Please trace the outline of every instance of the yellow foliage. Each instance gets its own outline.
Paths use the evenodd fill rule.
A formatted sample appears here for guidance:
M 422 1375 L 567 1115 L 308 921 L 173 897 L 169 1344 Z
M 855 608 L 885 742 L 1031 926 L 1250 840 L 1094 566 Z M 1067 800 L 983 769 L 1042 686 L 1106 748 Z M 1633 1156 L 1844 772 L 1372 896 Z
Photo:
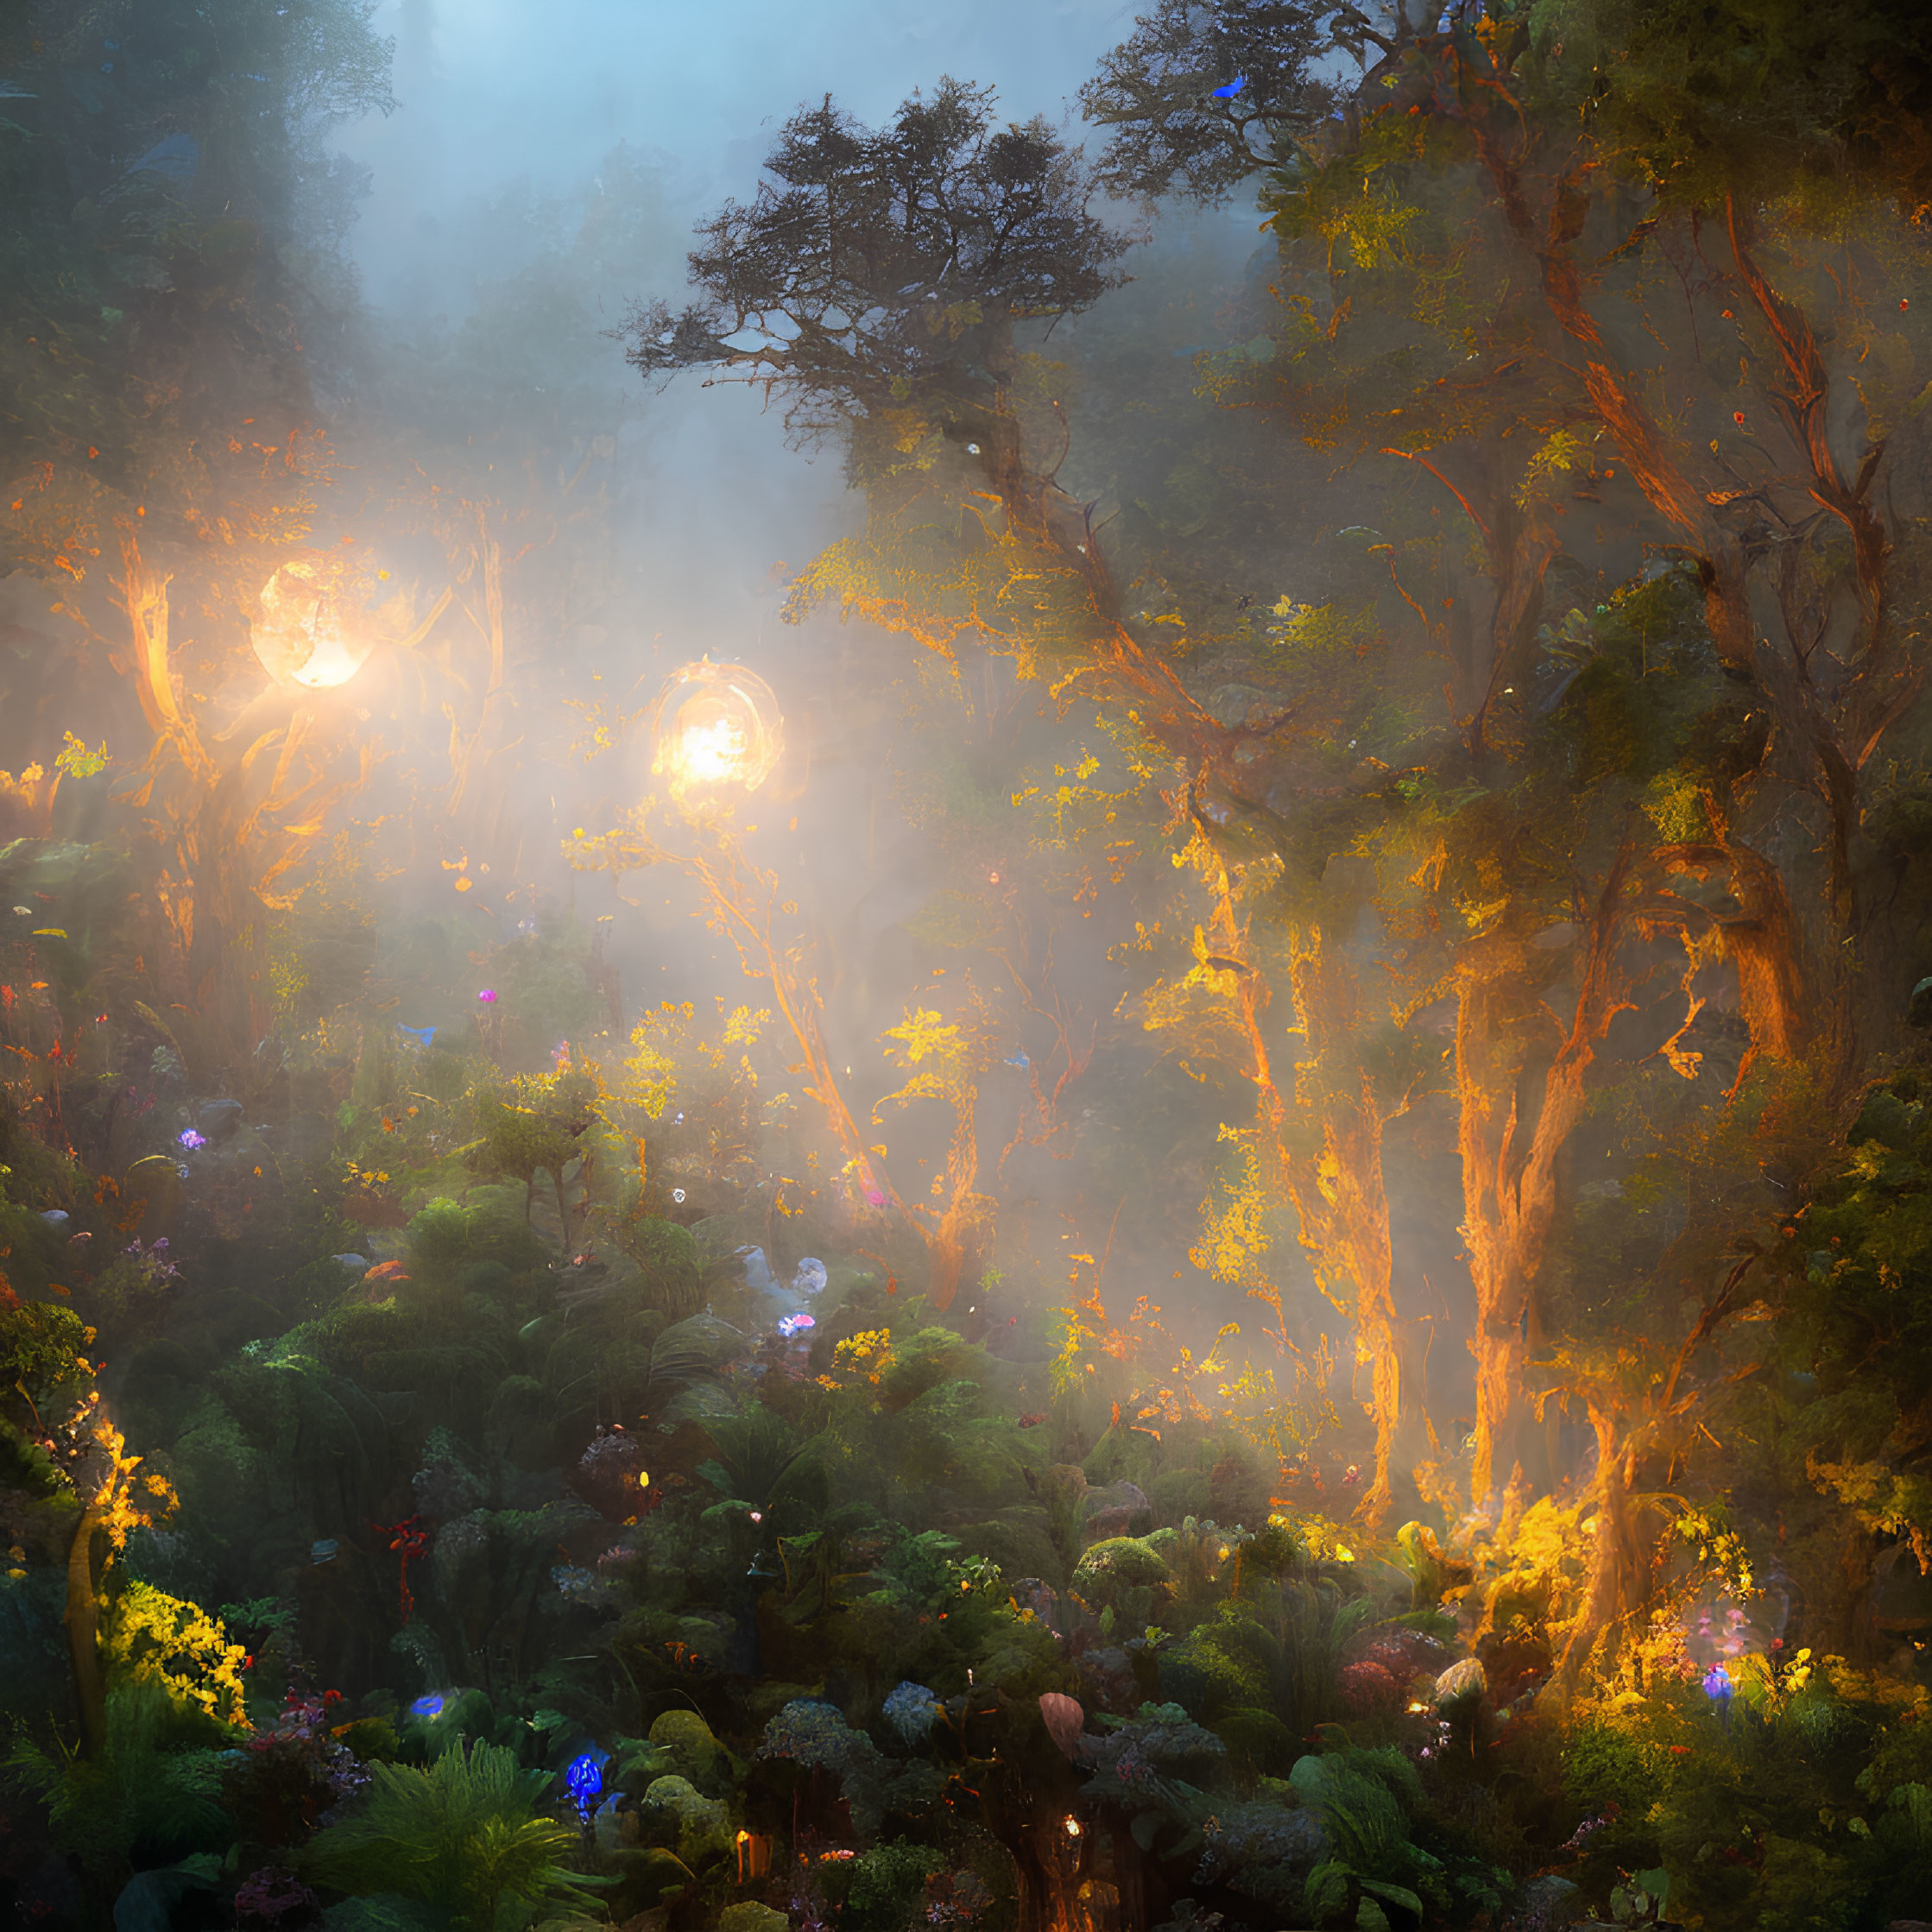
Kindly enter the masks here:
M 143 1458 L 126 1454 L 124 1436 L 111 1422 L 98 1416 L 92 1430 L 95 1448 L 104 1460 L 98 1484 L 88 1501 L 98 1528 L 107 1535 L 111 1550 L 120 1553 L 135 1529 L 150 1526 L 170 1512 L 180 1499 L 167 1479 L 150 1470 L 136 1474 Z
M 728 1048 L 755 1046 L 772 1016 L 770 1011 L 742 1005 L 726 1013 L 719 1001 L 723 1024 L 717 1039 L 707 1039 L 696 1028 L 694 1006 L 666 1001 L 643 1017 L 630 1036 L 631 1055 L 620 1062 L 617 1077 L 609 1083 L 606 1099 L 619 1108 L 636 1108 L 653 1120 L 661 1118 L 680 1095 L 693 1085 L 692 1075 L 703 1065 L 717 1071 L 726 1067 Z M 738 1070 L 755 1086 L 755 1075 L 746 1055 L 740 1052 Z
M 838 1342 L 834 1348 L 831 1375 L 820 1379 L 824 1386 L 837 1387 L 861 1381 L 876 1386 L 893 1363 L 893 1354 L 890 1329 L 862 1331 Z
M 1515 499 L 1521 508 L 1529 508 L 1537 496 L 1558 485 L 1587 454 L 1584 441 L 1569 429 L 1561 428 L 1553 431 L 1528 460 Z
M 1220 1139 L 1236 1143 L 1237 1152 L 1223 1171 L 1216 1189 L 1202 1203 L 1203 1227 L 1199 1241 L 1190 1251 L 1190 1260 L 1222 1282 L 1251 1286 L 1263 1279 L 1260 1260 L 1273 1243 L 1270 1211 L 1272 1204 L 1253 1138 L 1247 1132 L 1222 1125 Z
M 900 1044 L 886 1048 L 888 1056 L 896 1055 L 903 1066 L 914 1067 L 929 1058 L 939 1058 L 944 1064 L 957 1060 L 963 1046 L 960 1026 L 946 1023 L 940 1013 L 927 1008 L 908 1009 L 906 1020 L 900 1026 L 886 1029 L 884 1038 Z
M 137 1581 L 129 1583 L 116 1601 L 106 1632 L 105 1656 L 110 1674 L 159 1683 L 180 1702 L 196 1708 L 219 1721 L 246 1730 L 245 1693 L 240 1673 L 246 1655 L 243 1646 L 230 1641 L 222 1622 L 197 1606 Z

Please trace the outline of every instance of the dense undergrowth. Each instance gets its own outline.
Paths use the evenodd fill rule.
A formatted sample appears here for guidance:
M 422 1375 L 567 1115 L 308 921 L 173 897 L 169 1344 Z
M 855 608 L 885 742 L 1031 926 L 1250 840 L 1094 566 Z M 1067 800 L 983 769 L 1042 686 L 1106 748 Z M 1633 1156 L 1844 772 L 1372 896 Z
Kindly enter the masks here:
M 1932 1890 L 1932 1704 L 1910 1647 L 1874 1669 L 1783 1640 L 1716 1495 L 1680 1521 L 1657 1609 L 1594 1677 L 1553 1689 L 1599 1527 L 1557 1496 L 1472 1531 L 1411 1525 L 1386 1540 L 1278 1493 L 1285 1466 L 1270 1442 L 1201 1404 L 1135 1422 L 1119 1356 L 976 1305 L 939 1316 L 907 1278 L 752 1188 L 700 1215 L 689 1197 L 759 1107 L 752 1054 L 722 1059 L 714 1039 L 756 1020 L 719 1012 L 716 1032 L 675 1010 L 538 1075 L 503 1076 L 475 1027 L 448 1045 L 372 1026 L 324 1028 L 292 1060 L 270 1123 L 189 1089 L 161 1041 L 130 1040 L 66 1099 L 79 1138 L 117 1090 L 142 1109 L 120 1175 L 51 1152 L 17 1117 L 8 1146 L 4 1621 L 9 1885 L 22 1922 L 491 1929 L 597 1919 L 684 1925 L 1556 1925 L 1582 1909 L 1739 1928 L 1880 1925 Z M 1862 1352 L 1872 1280 L 1906 1297 L 1921 1279 L 1929 1129 L 1912 1078 L 1875 1090 L 1843 1155 L 1765 1265 L 1788 1310 L 1729 1424 L 1777 1448 L 1759 1480 L 1819 1499 L 1819 1474 L 1878 1531 L 1910 1518 L 1879 1460 L 1922 1380 L 1909 1322 L 1877 1370 Z M 565 986 L 584 948 L 561 927 L 513 942 Z

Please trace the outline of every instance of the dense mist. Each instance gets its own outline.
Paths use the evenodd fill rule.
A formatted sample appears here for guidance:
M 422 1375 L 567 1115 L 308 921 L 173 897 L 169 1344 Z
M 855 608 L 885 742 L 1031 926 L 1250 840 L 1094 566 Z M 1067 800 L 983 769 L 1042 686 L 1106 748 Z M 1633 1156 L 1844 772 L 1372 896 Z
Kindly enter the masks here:
M 1932 33 L 1904 0 L 1466 0 L 1441 10 L 1274 0 L 678 9 L 612 0 L 0 0 L 0 1916 L 82 1932 L 1076 1932 L 1913 1930 L 1932 1908 Z

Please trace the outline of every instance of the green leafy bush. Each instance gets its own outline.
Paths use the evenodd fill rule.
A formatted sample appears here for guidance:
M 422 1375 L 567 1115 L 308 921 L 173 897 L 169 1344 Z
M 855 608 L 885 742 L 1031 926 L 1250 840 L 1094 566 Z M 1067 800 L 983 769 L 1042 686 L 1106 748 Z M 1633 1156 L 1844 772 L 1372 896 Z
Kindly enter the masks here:
M 592 1882 L 567 1867 L 578 1836 L 571 1826 L 538 1809 L 551 1777 L 520 1770 L 515 1752 L 480 1742 L 451 1748 L 421 1768 L 394 1764 L 371 1764 L 371 1786 L 362 1810 L 319 1832 L 302 1860 L 306 1872 L 324 1885 L 353 1894 L 394 1893 L 439 1908 L 464 1927 L 492 1932 L 508 1907 L 581 1901 Z

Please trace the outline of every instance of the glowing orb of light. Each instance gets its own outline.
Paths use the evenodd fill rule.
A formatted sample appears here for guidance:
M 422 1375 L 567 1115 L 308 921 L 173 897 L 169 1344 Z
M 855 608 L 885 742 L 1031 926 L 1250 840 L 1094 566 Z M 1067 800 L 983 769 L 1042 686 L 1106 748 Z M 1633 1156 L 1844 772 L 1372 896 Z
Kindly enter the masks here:
M 376 638 L 364 621 L 350 571 L 333 559 L 300 559 L 281 565 L 262 589 L 259 616 L 250 624 L 252 647 L 273 681 L 286 689 L 325 690 L 346 685 L 366 663 Z
M 744 666 L 702 660 L 682 667 L 668 679 L 655 706 L 653 771 L 666 780 L 674 798 L 691 791 L 736 784 L 754 792 L 771 775 L 782 750 L 781 723 L 774 693 L 762 679 Z

